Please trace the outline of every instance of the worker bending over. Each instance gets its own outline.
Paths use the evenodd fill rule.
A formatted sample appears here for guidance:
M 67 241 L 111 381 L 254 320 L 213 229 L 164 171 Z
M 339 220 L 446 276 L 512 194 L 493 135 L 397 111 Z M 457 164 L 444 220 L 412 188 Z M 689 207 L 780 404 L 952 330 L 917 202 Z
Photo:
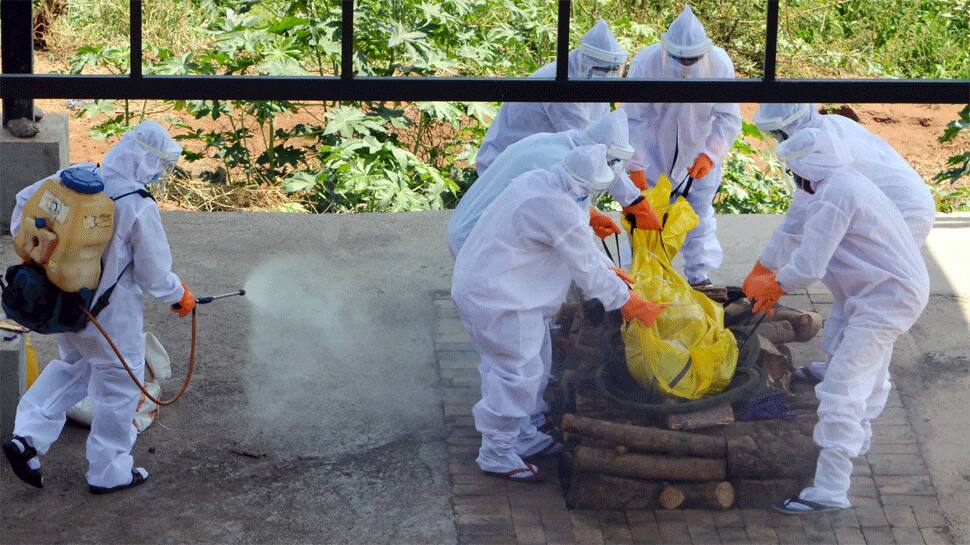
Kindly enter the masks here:
M 477 463 L 485 473 L 517 481 L 535 481 L 543 479 L 539 469 L 524 459 L 560 451 L 562 446 L 531 423 L 547 368 L 550 348 L 546 324 L 560 306 L 573 280 L 589 298 L 599 299 L 607 310 L 621 309 L 626 320 L 638 319 L 652 325 L 664 306 L 640 299 L 618 276 L 622 271 L 611 271 L 612 264 L 595 245 L 588 228 L 589 201 L 612 185 L 615 175 L 607 164 L 607 147 L 599 144 L 572 149 L 561 163 L 547 170 L 532 170 L 515 178 L 485 211 L 458 254 L 453 278 L 452 295 L 472 344 L 481 357 L 482 399 L 472 408 L 477 430 L 483 434 Z
M 773 235 L 762 255 L 774 257 L 769 267 L 760 259 L 744 282 L 744 293 L 754 301 L 754 311 L 770 312 L 782 295 L 803 290 L 819 279 L 834 293 L 844 294 L 844 328 L 835 346 L 827 371 L 815 390 L 820 403 L 814 439 L 821 448 L 813 485 L 796 496 L 779 502 L 774 508 L 786 514 L 799 514 L 851 507 L 848 498 L 853 458 L 865 453 L 872 433 L 870 423 L 882 412 L 891 389 L 889 368 L 895 339 L 911 328 L 927 304 L 929 289 L 928 273 L 912 232 L 894 203 L 855 167 L 847 145 L 832 132 L 813 128 L 798 131 L 778 146 L 777 155 L 793 172 L 798 190 L 781 226 Z
M 102 272 L 95 299 L 108 292 L 110 298 L 97 317 L 141 382 L 144 374 L 143 292 L 169 304 L 180 304 L 172 310 L 184 318 L 195 306 L 194 295 L 172 270 L 172 258 L 157 205 L 145 189 L 145 185 L 158 181 L 172 170 L 182 149 L 157 122 L 145 121 L 124 135 L 120 142 L 108 151 L 99 168 L 89 163 L 73 166 L 93 170 L 103 182 L 105 194 L 114 200 L 113 234 L 102 258 Z M 140 392 L 93 323 L 88 323 L 81 331 L 57 334 L 60 357 L 50 362 L 20 401 L 17 410 L 14 437 L 4 442 L 2 448 L 16 475 L 26 483 L 39 488 L 43 486 L 40 460 L 58 437 L 65 423 L 67 410 L 89 395 L 95 410 L 87 443 L 88 470 L 85 478 L 92 493 L 103 494 L 137 486 L 145 482 L 150 474 L 143 468 L 135 467 L 131 453 L 137 434 L 133 421 Z M 16 234 L 20 227 L 25 204 L 46 180 L 42 180 L 20 191 L 11 221 L 11 233 Z

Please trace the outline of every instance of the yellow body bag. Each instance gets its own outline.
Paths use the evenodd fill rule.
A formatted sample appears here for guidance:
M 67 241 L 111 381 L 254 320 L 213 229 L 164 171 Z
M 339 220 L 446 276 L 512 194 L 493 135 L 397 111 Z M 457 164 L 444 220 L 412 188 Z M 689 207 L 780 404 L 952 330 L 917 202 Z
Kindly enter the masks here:
M 635 280 L 634 289 L 643 299 L 667 304 L 654 325 L 649 327 L 638 321 L 626 322 L 622 328 L 628 369 L 633 378 L 643 387 L 681 398 L 692 400 L 721 392 L 731 383 L 740 353 L 734 335 L 724 327 L 723 308 L 701 293 L 692 289 L 688 282 L 672 268 L 671 262 L 684 242 L 688 232 L 698 224 L 698 218 L 685 198 L 680 195 L 671 203 L 672 184 L 666 176 L 662 176 L 655 187 L 644 191 L 644 196 L 663 220 L 662 231 L 635 229 L 630 233 L 633 257 L 629 272 Z M 624 227 L 630 232 L 630 224 L 624 220 Z

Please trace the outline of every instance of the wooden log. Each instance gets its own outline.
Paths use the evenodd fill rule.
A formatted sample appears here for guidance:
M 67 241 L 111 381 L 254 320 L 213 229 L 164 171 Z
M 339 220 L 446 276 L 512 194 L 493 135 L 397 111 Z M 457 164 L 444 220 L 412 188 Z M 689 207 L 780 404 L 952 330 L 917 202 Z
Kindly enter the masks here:
M 568 368 L 579 371 L 583 371 L 598 368 L 607 362 L 609 354 L 603 351 L 602 349 L 584 345 L 576 344 L 565 354 L 566 361 Z
M 727 303 L 728 299 L 727 286 L 721 286 L 711 285 L 702 287 L 694 288 L 698 292 L 702 293 L 710 299 L 715 302 L 723 304 Z
M 735 490 L 730 482 L 709 482 L 707 483 L 665 483 L 660 493 L 659 502 L 664 509 L 707 509 L 722 510 L 731 508 L 735 500 Z
M 785 321 L 792 325 L 796 335 L 795 341 L 800 342 L 807 342 L 813 339 L 821 329 L 823 321 L 818 313 L 807 311 L 803 311 L 781 305 L 776 305 L 772 316 L 767 319 L 773 322 Z
M 567 414 L 562 417 L 562 430 L 575 432 L 581 435 L 608 441 L 625 447 L 630 451 L 660 453 L 673 456 L 698 456 L 708 458 L 724 458 L 726 454 L 726 446 L 723 438 L 645 427 L 621 424 Z
M 580 310 L 580 305 L 577 303 L 572 303 L 568 302 L 563 304 L 557 312 L 553 319 L 554 322 L 559 324 L 563 333 L 566 334 L 571 330 L 572 324 L 578 315 Z
M 569 481 L 565 499 L 568 506 L 574 509 L 613 510 L 654 510 L 659 508 L 658 499 L 661 486 L 661 482 L 625 478 L 593 473 L 574 473 Z
M 786 391 L 791 391 L 791 382 L 794 375 L 794 367 L 791 361 L 790 357 L 786 357 L 776 346 L 767 339 L 758 333 L 754 341 L 758 343 L 759 352 L 758 353 L 757 365 L 763 370 L 767 378 L 768 385 Z
M 623 477 L 659 480 L 684 481 L 723 481 L 727 473 L 725 460 L 695 457 L 670 457 L 641 454 L 628 454 L 620 456 L 615 451 L 588 447 L 578 446 L 574 452 L 576 471 L 581 472 L 599 473 Z
M 730 403 L 725 403 L 711 408 L 699 411 L 684 413 L 669 414 L 666 418 L 667 427 L 672 430 L 691 430 L 707 428 L 726 425 L 734 422 L 734 414 Z
M 583 320 L 585 325 L 596 327 L 601 327 L 604 323 L 606 312 L 601 302 L 597 299 L 586 299 L 581 303 Z
M 793 496 L 801 491 L 802 487 L 797 479 L 768 479 L 764 480 L 752 479 L 731 479 L 735 494 L 735 506 L 740 509 L 762 509 L 771 508 L 775 502 Z
M 752 304 L 746 299 L 741 299 L 730 304 L 725 307 L 725 327 L 732 327 L 747 324 L 753 319 L 752 310 Z
M 750 431 L 746 434 L 728 438 L 728 473 L 733 478 L 767 479 L 786 478 L 802 479 L 813 476 L 817 462 L 818 449 L 811 437 L 800 430 L 772 430 L 763 428 Z M 773 424 L 778 421 L 768 421 Z
M 766 320 L 755 328 L 756 324 L 752 325 L 742 326 L 732 328 L 740 339 L 744 339 L 753 333 L 764 337 L 775 344 L 782 344 L 796 341 L 796 335 L 794 329 L 790 323 L 786 321 L 771 322 Z

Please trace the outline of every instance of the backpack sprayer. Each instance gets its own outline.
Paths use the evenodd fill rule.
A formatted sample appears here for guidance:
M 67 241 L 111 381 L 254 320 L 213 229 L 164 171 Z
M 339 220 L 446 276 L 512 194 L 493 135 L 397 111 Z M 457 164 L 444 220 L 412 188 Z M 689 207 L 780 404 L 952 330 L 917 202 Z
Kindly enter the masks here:
M 5 275 L 6 283 L 1 282 L 3 312 L 11 319 L 31 330 L 43 334 L 79 332 L 90 322 L 100 331 L 142 394 L 160 406 L 171 405 L 183 395 L 189 384 L 193 372 L 196 352 L 196 310 L 192 311 L 191 350 L 187 375 L 178 393 L 169 400 L 159 400 L 152 396 L 138 379 L 96 316 L 108 305 L 111 294 L 123 274 L 131 265 L 126 266 L 113 284 L 95 299 L 101 278 L 101 258 L 114 232 L 114 202 L 131 195 L 152 198 L 146 190 L 138 190 L 112 198 L 105 196 L 103 182 L 93 169 L 79 166 L 65 170 L 43 183 L 23 207 L 22 224 L 14 239 L 14 248 L 24 263 L 7 268 Z M 230 293 L 196 298 L 196 304 L 207 304 L 218 299 L 245 295 L 245 289 Z

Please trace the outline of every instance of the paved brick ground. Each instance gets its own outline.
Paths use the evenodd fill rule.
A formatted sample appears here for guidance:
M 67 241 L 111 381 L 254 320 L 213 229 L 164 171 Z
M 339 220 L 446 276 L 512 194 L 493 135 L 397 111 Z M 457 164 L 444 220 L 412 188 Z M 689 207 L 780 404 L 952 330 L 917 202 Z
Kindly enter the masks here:
M 518 484 L 484 476 L 474 462 L 480 441 L 471 416 L 471 407 L 479 398 L 478 357 L 470 345 L 448 293 L 434 295 L 438 316 L 434 337 L 445 415 L 449 427 L 448 448 L 455 520 L 460 544 L 545 544 L 777 544 L 938 545 L 952 542 L 928 471 L 898 392 L 894 389 L 884 412 L 874 426 L 875 433 L 871 454 L 856 461 L 851 492 L 854 508 L 833 514 L 798 517 L 785 516 L 765 510 L 745 509 L 716 512 L 694 510 L 674 511 L 598 511 L 568 510 L 563 500 L 556 463 L 553 459 L 540 464 L 548 479 L 542 484 Z M 832 301 L 829 295 L 809 292 L 787 296 L 783 303 L 802 309 L 812 308 L 825 315 Z

